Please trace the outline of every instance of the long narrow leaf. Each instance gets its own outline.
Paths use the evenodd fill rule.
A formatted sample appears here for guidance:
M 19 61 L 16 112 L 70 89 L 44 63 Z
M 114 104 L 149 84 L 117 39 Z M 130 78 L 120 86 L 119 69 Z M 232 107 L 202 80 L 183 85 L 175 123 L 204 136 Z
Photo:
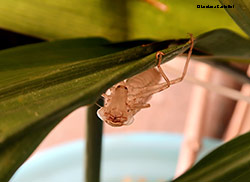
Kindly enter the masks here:
M 144 1 L 140 0 L 75 0 L 68 1 L 56 0 L 4 0 L 0 0 L 0 27 L 6 29 L 30 35 L 49 40 L 78 37 L 101 36 L 113 40 L 123 40 L 143 38 L 160 39 L 169 39 L 176 38 L 178 39 L 188 32 L 197 35 L 218 28 L 227 28 L 242 33 L 240 29 L 224 10 L 219 8 L 211 9 L 197 8 L 197 5 L 203 4 L 205 1 L 197 0 L 162 0 L 168 7 L 168 12 L 162 12 Z M 218 5 L 219 1 L 208 1 L 209 5 Z
M 2 58 L 11 57 L 15 51 L 30 52 L 23 57 L 17 57 L 11 60 L 17 64 L 9 64 L 5 59 L 1 59 L 3 65 L 1 73 L 3 76 L 1 80 L 1 94 L 0 113 L 1 117 L 0 128 L 0 180 L 4 182 L 8 180 L 16 169 L 25 160 L 41 141 L 42 138 L 64 117 L 75 109 L 81 106 L 94 103 L 97 97 L 107 89 L 117 82 L 155 65 L 155 55 L 144 56 L 168 46 L 164 43 L 141 46 L 119 52 L 101 56 L 98 50 L 102 50 L 102 46 L 96 47 L 91 52 L 88 48 L 80 54 L 90 56 L 95 54 L 95 58 L 86 59 L 63 63 L 61 59 L 65 61 L 62 57 L 74 54 L 68 53 L 65 49 L 65 54 L 60 51 L 61 55 L 55 54 L 56 50 L 50 54 L 48 52 L 43 57 L 45 65 L 36 60 L 42 59 L 33 48 L 25 47 L 19 49 L 4 51 Z M 186 50 L 190 44 L 184 44 L 166 50 L 168 57 L 165 61 L 169 60 Z M 106 46 L 107 52 L 114 52 L 117 50 L 109 46 Z M 38 44 L 39 50 L 42 54 L 41 44 Z M 34 65 L 28 65 L 28 61 L 34 62 Z M 52 47 L 56 45 L 48 43 L 48 47 Z M 22 66 L 21 62 L 31 67 Z M 48 49 L 45 45 L 44 50 Z M 20 69 L 16 68 L 19 64 Z M 68 51 L 74 51 L 69 48 Z M 140 57 L 146 57 L 140 60 Z M 46 58 L 50 58 L 49 62 Z
M 193 181 L 210 182 L 222 182 L 226 181 L 235 182 L 244 182 L 249 181 L 250 171 L 249 165 L 250 161 L 250 133 L 247 133 L 223 145 L 212 152 L 205 157 L 200 161 L 192 168 L 184 174 L 173 181 L 174 182 L 189 182 Z
M 225 9 L 229 14 L 242 29 L 243 30 L 247 33 L 250 38 L 250 1 L 248 0 L 236 0 L 238 1 L 232 0 L 220 0 L 221 4 L 226 6 L 230 5 L 234 7 L 235 8 L 227 8 Z

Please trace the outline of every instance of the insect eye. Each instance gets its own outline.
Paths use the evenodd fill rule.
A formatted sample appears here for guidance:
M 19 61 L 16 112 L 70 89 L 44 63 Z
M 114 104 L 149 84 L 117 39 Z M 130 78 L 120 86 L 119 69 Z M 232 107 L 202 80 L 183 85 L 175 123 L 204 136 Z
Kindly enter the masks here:
M 123 87 L 127 90 L 129 89 L 127 87 L 122 85 L 118 85 L 117 88 L 119 88 Z

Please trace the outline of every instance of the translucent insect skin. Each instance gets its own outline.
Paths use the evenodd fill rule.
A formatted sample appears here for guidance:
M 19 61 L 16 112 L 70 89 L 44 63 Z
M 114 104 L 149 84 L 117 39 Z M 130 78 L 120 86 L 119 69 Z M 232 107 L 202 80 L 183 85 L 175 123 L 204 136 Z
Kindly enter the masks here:
M 154 68 L 152 68 L 117 84 L 110 88 L 110 95 L 105 94 L 103 95 L 105 99 L 104 106 L 97 111 L 98 117 L 107 123 L 112 126 L 117 127 L 125 125 L 128 125 L 132 123 L 134 119 L 134 115 L 143 108 L 151 107 L 147 102 L 150 98 L 153 93 L 148 92 L 148 89 L 146 89 L 159 83 L 161 76 L 159 72 Z
M 194 39 L 190 33 L 191 38 L 189 42 L 191 43 L 187 58 L 182 75 L 178 78 L 171 80 L 167 77 L 160 66 L 163 54 L 165 53 L 159 52 L 156 53 L 156 58 L 158 61 L 158 69 L 152 68 L 148 70 L 134 76 L 113 86 L 109 89 L 110 93 L 108 94 L 103 94 L 104 100 L 104 107 L 100 108 L 97 112 L 98 117 L 110 125 L 114 127 L 120 127 L 118 126 L 128 125 L 132 123 L 134 119 L 134 115 L 143 108 L 151 107 L 149 106 L 151 105 L 147 103 L 151 96 L 156 93 L 166 89 L 171 85 L 182 81 L 187 71 L 189 61 L 192 53 Z M 167 81 L 163 83 L 159 83 L 161 78 L 162 77 Z

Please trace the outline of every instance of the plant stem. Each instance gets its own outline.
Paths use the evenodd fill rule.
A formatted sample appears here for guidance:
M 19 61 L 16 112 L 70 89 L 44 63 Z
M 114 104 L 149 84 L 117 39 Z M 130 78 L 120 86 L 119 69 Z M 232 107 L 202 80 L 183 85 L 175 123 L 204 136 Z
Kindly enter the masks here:
M 102 121 L 97 117 L 96 112 L 99 106 L 95 105 L 93 105 L 88 107 L 87 112 L 86 141 L 86 153 L 85 178 L 85 182 L 99 182 L 100 180 L 100 174 L 101 156 L 102 136 L 102 128 L 103 130 Z

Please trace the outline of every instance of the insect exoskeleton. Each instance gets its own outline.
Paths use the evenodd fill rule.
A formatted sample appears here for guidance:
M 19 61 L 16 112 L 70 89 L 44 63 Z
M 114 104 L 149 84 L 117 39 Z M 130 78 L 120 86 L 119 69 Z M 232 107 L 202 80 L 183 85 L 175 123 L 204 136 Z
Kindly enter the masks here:
M 105 100 L 104 105 L 104 107 L 100 108 L 97 112 L 98 117 L 110 125 L 115 127 L 118 126 L 127 125 L 133 122 L 133 115 L 127 103 L 128 92 L 128 88 L 122 82 L 114 86 L 110 89 L 110 95 L 104 95 Z
M 103 94 L 104 99 L 105 97 L 104 107 L 100 108 L 97 112 L 98 117 L 110 125 L 116 127 L 126 125 L 130 125 L 134 120 L 134 116 L 137 112 L 143 108 L 151 107 L 146 103 L 151 97 L 152 93 L 147 90 L 148 87 L 157 84 L 160 80 L 161 77 L 159 72 L 154 68 L 153 68 L 132 77 L 115 85 L 109 89 L 110 94 Z
M 156 58 L 158 61 L 158 69 L 152 68 L 134 76 L 115 85 L 110 88 L 107 93 L 103 94 L 104 99 L 104 106 L 100 108 L 97 112 L 98 117 L 110 125 L 115 127 L 132 124 L 134 118 L 133 116 L 139 111 L 144 108 L 151 107 L 147 102 L 153 94 L 157 93 L 166 89 L 171 85 L 181 82 L 185 76 L 187 71 L 188 65 L 191 55 L 194 43 L 194 39 L 191 34 L 190 44 L 190 49 L 188 53 L 186 62 L 181 76 L 170 81 L 163 71 L 160 65 L 162 60 L 163 52 L 156 52 Z M 159 83 L 161 78 L 162 76 L 166 82 L 162 83 Z

